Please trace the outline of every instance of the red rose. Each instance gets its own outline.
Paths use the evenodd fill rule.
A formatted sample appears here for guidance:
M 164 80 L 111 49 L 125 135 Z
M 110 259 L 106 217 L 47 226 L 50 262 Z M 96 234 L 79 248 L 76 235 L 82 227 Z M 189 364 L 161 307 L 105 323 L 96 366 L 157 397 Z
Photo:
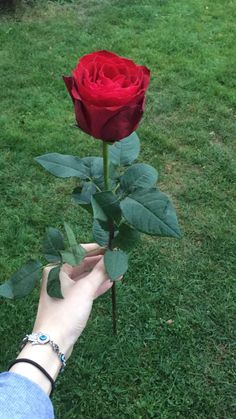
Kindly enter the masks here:
M 143 114 L 145 97 L 145 92 L 148 86 L 150 78 L 150 72 L 146 67 L 137 65 L 132 61 L 117 55 L 108 51 L 99 51 L 84 56 L 80 59 L 76 68 L 72 73 L 72 77 L 63 77 L 64 81 L 73 101 L 75 110 L 76 121 L 81 129 L 94 137 L 105 141 L 112 142 L 123 139 L 132 133 L 136 129 Z

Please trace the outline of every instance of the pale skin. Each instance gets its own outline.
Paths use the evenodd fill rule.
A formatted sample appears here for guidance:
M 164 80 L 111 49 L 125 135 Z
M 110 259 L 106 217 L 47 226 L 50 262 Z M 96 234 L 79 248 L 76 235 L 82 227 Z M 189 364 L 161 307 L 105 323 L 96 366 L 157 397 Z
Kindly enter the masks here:
M 33 329 L 33 332 L 40 332 L 48 334 L 53 341 L 58 344 L 61 352 L 65 354 L 66 360 L 70 357 L 74 345 L 84 329 L 87 323 L 92 307 L 94 299 L 106 292 L 112 285 L 106 274 L 103 261 L 103 250 L 95 244 L 87 244 L 83 246 L 88 253 L 81 265 L 74 267 L 64 264 L 60 273 L 60 277 L 63 299 L 57 299 L 49 297 L 46 290 L 48 274 L 52 266 L 46 267 L 43 272 L 42 283 L 37 315 Z M 49 344 L 41 345 L 34 345 L 27 343 L 20 353 L 17 358 L 28 358 L 40 364 L 51 376 L 55 381 L 60 370 L 61 362 Z M 10 371 L 24 376 L 37 384 L 49 395 L 51 391 L 51 385 L 49 380 L 34 366 L 30 364 L 21 362 L 12 366 Z

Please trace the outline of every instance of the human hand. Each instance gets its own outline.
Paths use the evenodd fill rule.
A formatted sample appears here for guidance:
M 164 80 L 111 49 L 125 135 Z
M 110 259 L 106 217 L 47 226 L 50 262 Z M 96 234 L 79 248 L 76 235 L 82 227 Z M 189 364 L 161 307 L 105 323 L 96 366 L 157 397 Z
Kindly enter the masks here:
M 88 244 L 82 245 L 87 252 L 97 251 L 98 255 L 92 256 L 88 255 L 80 265 L 75 267 L 65 264 L 61 269 L 60 276 L 61 288 L 64 299 L 51 298 L 47 293 L 47 283 L 48 275 L 53 266 L 49 266 L 44 269 L 43 274 L 42 285 L 37 315 L 34 327 L 33 332 L 42 332 L 48 334 L 54 342 L 58 344 L 61 351 L 66 355 L 66 360 L 70 356 L 73 346 L 85 327 L 89 317 L 92 308 L 93 300 L 98 296 L 103 294 L 112 286 L 112 282 L 108 278 L 104 268 L 102 251 L 97 244 Z

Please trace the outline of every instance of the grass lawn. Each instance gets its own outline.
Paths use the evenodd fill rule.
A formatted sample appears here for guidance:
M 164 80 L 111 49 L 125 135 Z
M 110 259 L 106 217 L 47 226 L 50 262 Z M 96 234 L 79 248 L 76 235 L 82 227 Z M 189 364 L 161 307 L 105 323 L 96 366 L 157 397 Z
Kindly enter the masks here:
M 232 201 L 235 196 L 235 99 L 234 72 L 236 55 L 234 37 L 236 15 L 233 1 L 219 0 L 82 0 L 71 2 L 54 2 L 38 1 L 36 7 L 27 7 L 15 17 L 1 16 L 0 37 L 0 70 L 1 88 L 0 143 L 1 239 L 0 248 L 1 282 L 5 279 L 28 258 L 39 256 L 41 238 L 47 226 L 62 227 L 64 219 L 76 227 L 80 241 L 89 241 L 91 220 L 87 213 L 72 204 L 70 194 L 75 180 L 64 181 L 47 174 L 34 161 L 35 156 L 51 152 L 80 155 L 101 155 L 101 145 L 73 127 L 74 117 L 71 101 L 61 78 L 62 74 L 69 74 L 81 55 L 100 49 L 108 49 L 149 67 L 152 73 L 145 115 L 138 131 L 142 144 L 140 160 L 156 167 L 160 175 L 160 188 L 170 195 L 175 204 L 184 236 L 182 240 L 143 237 L 141 244 L 130 255 L 130 268 L 123 284 L 118 286 L 119 333 L 117 338 L 112 336 L 110 295 L 106 295 L 96 302 L 89 325 L 76 347 L 64 375 L 60 377 L 53 400 L 57 419 L 159 418 L 164 419 L 189 418 L 232 419 L 236 417 L 235 389 L 236 385 L 236 331 L 236 276 L 233 267 L 235 255 L 235 208 Z M 0 366 L 3 371 L 15 356 L 19 343 L 26 332 L 31 330 L 37 305 L 38 289 L 22 301 L 0 300 Z

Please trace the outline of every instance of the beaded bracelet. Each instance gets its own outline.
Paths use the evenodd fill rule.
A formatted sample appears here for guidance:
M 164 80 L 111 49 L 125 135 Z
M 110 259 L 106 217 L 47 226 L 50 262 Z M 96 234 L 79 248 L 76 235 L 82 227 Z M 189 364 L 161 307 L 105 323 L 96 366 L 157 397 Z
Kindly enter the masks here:
M 40 333 L 36 333 L 28 334 L 26 335 L 22 342 L 22 349 L 26 344 L 27 342 L 31 342 L 33 346 L 34 345 L 43 345 L 49 343 L 51 346 L 53 350 L 57 355 L 62 364 L 60 371 L 61 372 L 63 372 L 66 365 L 66 361 L 65 356 L 60 350 L 58 345 L 51 340 L 49 335 L 39 332 Z

